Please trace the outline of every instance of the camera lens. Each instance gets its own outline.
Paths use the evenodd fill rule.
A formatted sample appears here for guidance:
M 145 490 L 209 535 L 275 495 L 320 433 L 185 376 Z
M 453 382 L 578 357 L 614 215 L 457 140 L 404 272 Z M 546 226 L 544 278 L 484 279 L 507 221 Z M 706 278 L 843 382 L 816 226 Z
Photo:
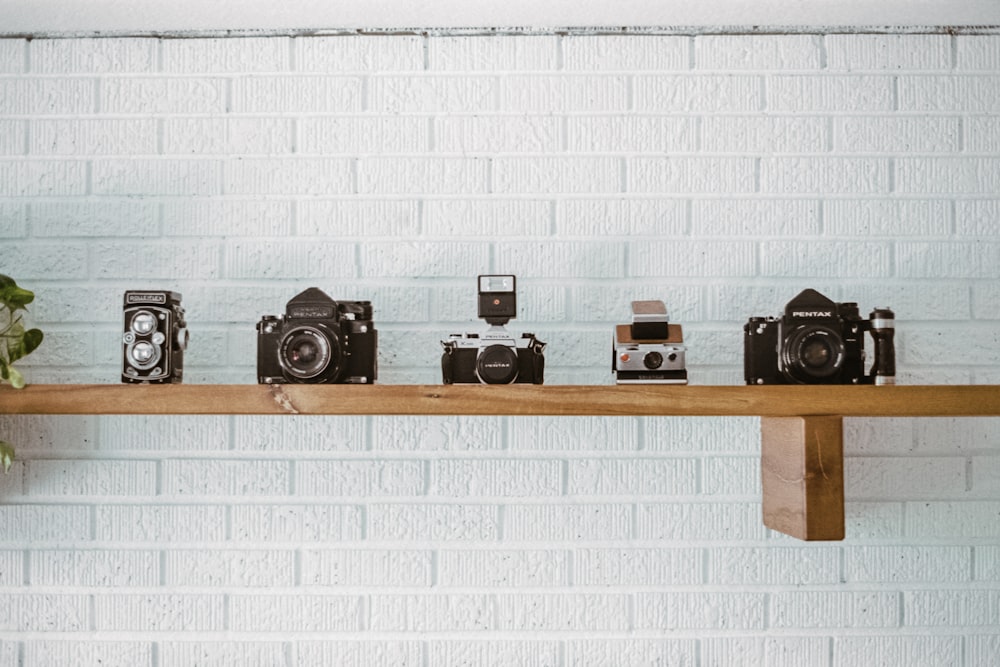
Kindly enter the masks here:
M 836 375 L 842 368 L 845 357 L 845 348 L 841 336 L 831 328 L 819 325 L 805 325 L 794 328 L 785 339 L 781 351 L 782 371 L 790 381 L 798 383 L 822 382 Z
M 328 336 L 314 326 L 301 326 L 289 331 L 282 340 L 279 351 L 279 362 L 288 375 L 300 380 L 310 380 L 318 378 L 325 373 L 331 377 L 322 377 L 319 381 L 331 379 L 336 373 L 339 360 L 339 346 L 335 336 Z
M 660 368 L 663 362 L 663 357 L 661 353 L 655 351 L 651 351 L 646 354 L 643 359 L 643 363 L 646 368 L 652 370 Z
M 483 383 L 490 384 L 508 384 L 514 382 L 518 374 L 518 359 L 516 349 L 503 345 L 491 345 L 481 350 L 478 356 L 476 366 L 478 376 Z
M 126 358 L 129 364 L 141 370 L 147 370 L 153 367 L 160 359 L 161 355 L 160 348 L 147 341 L 140 341 L 129 346 L 126 350 Z
M 134 317 L 131 324 L 131 328 L 138 334 L 143 335 L 148 334 L 156 328 L 156 319 L 154 315 L 147 311 L 139 311 Z

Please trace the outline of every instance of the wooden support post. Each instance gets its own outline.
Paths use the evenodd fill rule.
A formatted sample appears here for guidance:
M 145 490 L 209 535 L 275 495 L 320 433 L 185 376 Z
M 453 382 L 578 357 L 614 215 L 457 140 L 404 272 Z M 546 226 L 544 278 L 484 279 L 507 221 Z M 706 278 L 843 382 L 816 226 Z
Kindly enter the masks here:
M 761 417 L 761 457 L 763 523 L 769 528 L 803 540 L 842 540 L 845 536 L 842 416 L 809 416 L 805 417 Z

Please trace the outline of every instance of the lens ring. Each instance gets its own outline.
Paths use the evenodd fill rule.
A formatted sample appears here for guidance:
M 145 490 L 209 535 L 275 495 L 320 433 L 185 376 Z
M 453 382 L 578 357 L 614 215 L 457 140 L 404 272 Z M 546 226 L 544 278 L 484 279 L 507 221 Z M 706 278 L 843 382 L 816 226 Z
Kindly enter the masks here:
M 339 344 L 336 337 L 324 331 L 322 325 L 303 325 L 289 330 L 283 337 L 279 346 L 278 357 L 279 363 L 287 375 L 297 380 L 330 381 L 339 372 L 340 354 Z
M 780 352 L 783 373 L 790 381 L 798 383 L 812 383 L 825 381 L 840 373 L 845 359 L 845 347 L 841 335 L 833 329 L 823 325 L 809 324 L 796 327 L 785 337 Z
M 518 375 L 518 357 L 516 348 L 505 345 L 494 344 L 481 349 L 476 359 L 476 373 L 482 383 L 489 384 L 509 384 L 514 382 Z
M 659 369 L 663 363 L 663 355 L 659 352 L 655 351 L 651 351 L 644 354 L 643 363 L 646 368 L 650 370 Z
M 129 365 L 140 370 L 148 370 L 154 367 L 160 360 L 162 356 L 161 348 L 145 340 L 141 340 L 130 345 L 126 349 L 126 359 Z
M 130 327 L 136 334 L 143 335 L 147 335 L 154 331 L 157 327 L 157 320 L 154 314 L 146 310 L 142 310 L 135 313 L 131 321 Z

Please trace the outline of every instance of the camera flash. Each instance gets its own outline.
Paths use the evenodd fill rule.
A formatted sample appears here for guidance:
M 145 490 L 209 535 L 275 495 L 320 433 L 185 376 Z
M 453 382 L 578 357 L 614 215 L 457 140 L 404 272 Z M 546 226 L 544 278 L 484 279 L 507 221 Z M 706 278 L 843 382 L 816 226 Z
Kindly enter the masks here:
M 514 275 L 481 275 L 479 278 L 479 292 L 514 292 Z

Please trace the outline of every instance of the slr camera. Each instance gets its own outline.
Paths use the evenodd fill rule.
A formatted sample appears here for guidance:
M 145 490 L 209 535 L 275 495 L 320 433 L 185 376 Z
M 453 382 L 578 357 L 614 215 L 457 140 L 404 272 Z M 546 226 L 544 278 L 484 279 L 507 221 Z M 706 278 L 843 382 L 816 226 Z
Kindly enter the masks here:
M 159 384 L 168 383 L 181 383 L 183 375 L 183 357 L 189 338 L 180 294 L 172 291 L 146 290 L 144 291 L 125 291 L 123 307 L 123 355 L 122 382 Z
M 856 302 L 836 303 L 814 290 L 806 289 L 789 302 L 782 317 L 752 317 L 744 327 L 745 358 L 744 363 L 746 384 L 867 384 L 886 385 L 895 384 L 894 314 L 889 308 L 875 308 L 867 320 L 860 317 Z M 869 374 L 865 373 L 865 331 L 870 333 L 874 342 L 874 360 Z
M 543 352 L 545 345 L 530 332 L 515 340 L 504 327 L 516 314 L 515 275 L 479 275 L 478 280 L 478 316 L 492 326 L 484 333 L 453 334 L 443 341 L 442 368 L 444 384 L 478 384 L 543 383 L 544 363 Z
M 612 370 L 616 374 L 616 384 L 688 384 L 682 328 L 679 324 L 669 324 L 665 304 L 660 300 L 632 301 L 632 323 L 616 325 L 613 347 Z
M 257 325 L 258 339 L 258 357 L 257 362 L 258 382 L 262 384 L 307 383 L 346 383 L 373 384 L 377 375 L 377 334 L 372 321 L 372 307 L 370 301 L 335 301 L 318 288 L 309 288 L 289 300 L 284 316 L 264 316 Z

